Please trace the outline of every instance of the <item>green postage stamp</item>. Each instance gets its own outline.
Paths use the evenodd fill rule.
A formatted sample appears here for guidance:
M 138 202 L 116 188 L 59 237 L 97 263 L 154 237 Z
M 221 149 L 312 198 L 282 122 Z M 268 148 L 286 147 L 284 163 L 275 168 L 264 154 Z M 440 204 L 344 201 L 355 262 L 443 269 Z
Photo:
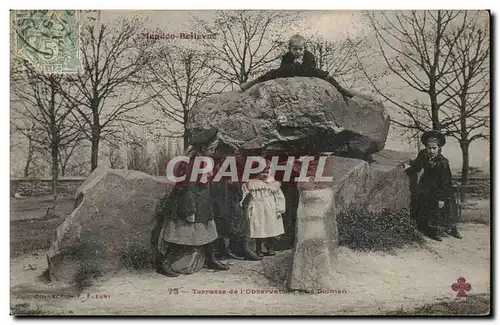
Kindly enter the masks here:
M 14 10 L 13 15 L 14 49 L 17 55 L 27 60 L 41 71 L 49 73 L 75 73 L 79 71 L 80 65 L 79 32 L 79 13 L 75 10 Z

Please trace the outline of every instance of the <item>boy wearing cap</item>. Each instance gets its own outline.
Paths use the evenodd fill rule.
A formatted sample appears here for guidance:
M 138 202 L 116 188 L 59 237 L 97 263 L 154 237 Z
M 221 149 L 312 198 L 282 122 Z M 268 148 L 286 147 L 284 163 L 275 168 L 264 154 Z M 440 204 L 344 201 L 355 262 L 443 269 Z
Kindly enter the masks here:
M 439 241 L 443 240 L 438 235 L 437 228 L 431 225 L 441 224 L 447 229 L 450 236 L 460 239 L 461 238 L 456 225 L 455 215 L 452 212 L 453 196 L 452 183 L 452 176 L 448 160 L 441 153 L 441 147 L 445 145 L 446 141 L 445 136 L 438 131 L 433 130 L 424 132 L 421 138 L 421 142 L 425 145 L 425 149 L 421 150 L 416 158 L 409 167 L 405 165 L 405 172 L 410 175 L 417 173 L 423 169 L 424 171 L 419 181 L 416 192 L 417 204 L 416 213 L 418 226 L 419 230 L 432 239 Z

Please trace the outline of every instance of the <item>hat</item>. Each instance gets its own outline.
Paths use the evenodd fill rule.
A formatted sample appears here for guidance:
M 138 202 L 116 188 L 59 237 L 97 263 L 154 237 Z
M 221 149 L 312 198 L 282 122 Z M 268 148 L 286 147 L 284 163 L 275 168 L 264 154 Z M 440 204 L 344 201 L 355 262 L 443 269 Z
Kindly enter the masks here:
M 421 142 L 425 145 L 427 145 L 427 144 L 431 139 L 437 142 L 437 144 L 441 147 L 445 145 L 446 143 L 446 139 L 444 135 L 440 132 L 436 130 L 429 130 L 431 131 L 426 131 L 422 134 L 421 138 Z

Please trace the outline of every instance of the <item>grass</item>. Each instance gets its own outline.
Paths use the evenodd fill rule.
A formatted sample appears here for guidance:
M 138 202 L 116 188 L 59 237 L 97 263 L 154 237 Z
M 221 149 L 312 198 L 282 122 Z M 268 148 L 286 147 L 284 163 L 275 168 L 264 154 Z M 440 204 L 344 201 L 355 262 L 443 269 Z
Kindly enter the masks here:
M 486 294 L 479 294 L 477 295 L 471 295 L 466 298 L 466 300 L 460 300 L 427 304 L 417 308 L 414 310 L 403 310 L 402 308 L 388 313 L 385 315 L 398 316 L 408 316 L 427 315 L 431 316 L 460 315 L 464 316 L 467 315 L 488 315 L 490 312 L 490 301 L 491 303 L 490 295 Z
M 70 247 L 66 248 L 62 255 L 66 256 L 70 256 L 78 262 L 78 267 L 73 280 L 77 289 L 81 290 L 92 285 L 95 280 L 103 275 L 104 255 L 104 245 L 100 239 L 94 234 L 90 232 L 81 232 L 79 243 Z
M 48 250 L 54 235 L 54 231 L 64 220 L 64 218 L 57 218 L 59 219 L 39 220 L 27 220 L 11 221 L 10 228 L 10 247 L 11 257 L 32 253 L 38 250 Z
M 77 289 L 82 290 L 87 287 L 91 286 L 95 280 L 103 275 L 101 263 L 98 261 L 88 261 L 82 263 L 78 265 L 78 268 L 74 278 L 74 282 Z
M 375 250 L 391 252 L 396 248 L 401 248 L 405 246 L 422 244 L 424 240 L 422 236 L 416 227 L 416 223 L 411 219 L 409 211 L 405 209 L 398 211 L 383 210 L 379 213 L 368 212 L 361 209 L 352 209 L 348 211 L 339 213 L 337 217 L 339 241 L 340 245 L 346 246 L 354 250 Z
M 152 266 L 153 256 L 151 250 L 140 245 L 136 244 L 130 244 L 121 250 L 120 255 L 121 262 L 123 266 L 129 270 L 141 270 L 153 267 Z
M 46 214 L 47 209 L 53 205 L 53 198 L 49 195 L 45 195 L 39 196 L 17 198 L 10 198 L 10 206 L 11 220 L 44 219 Z M 74 208 L 75 200 L 73 197 L 63 196 L 59 197 L 56 212 L 57 216 L 65 216 L 70 214 Z
M 35 196 L 37 197 L 10 198 L 10 247 L 11 257 L 32 253 L 38 250 L 48 250 L 54 235 L 54 230 L 64 221 L 65 217 L 71 213 L 74 205 L 74 198 L 61 197 L 59 204 L 58 213 L 59 217 L 48 219 L 44 218 L 48 207 L 52 205 L 52 196 Z

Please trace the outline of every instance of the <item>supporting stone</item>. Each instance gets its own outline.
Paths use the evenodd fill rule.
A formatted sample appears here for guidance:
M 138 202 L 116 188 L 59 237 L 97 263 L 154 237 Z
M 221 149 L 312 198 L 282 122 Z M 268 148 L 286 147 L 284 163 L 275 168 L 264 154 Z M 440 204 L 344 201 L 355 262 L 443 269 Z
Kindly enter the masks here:
M 297 214 L 295 244 L 293 254 L 293 262 L 289 284 L 290 289 L 316 292 L 320 289 L 329 289 L 338 287 L 334 277 L 335 271 L 335 251 L 338 245 L 337 214 L 342 211 L 346 211 L 351 208 L 362 208 L 368 211 L 377 212 L 387 209 L 395 211 L 409 207 L 410 200 L 409 181 L 398 161 L 407 158 L 408 154 L 387 150 L 373 155 L 375 161 L 371 164 L 358 159 L 330 156 L 326 158 L 323 176 L 332 177 L 332 181 L 322 182 L 314 181 L 298 183 L 299 197 L 299 204 Z
M 293 265 L 289 284 L 289 288 L 295 290 L 301 290 L 309 292 L 316 292 L 320 289 L 324 289 L 331 288 L 333 279 L 332 274 L 334 267 L 334 253 L 338 243 L 336 219 L 332 217 L 334 214 L 334 192 L 331 184 L 319 183 L 314 184 L 304 183 L 300 183 L 299 188 L 300 200 L 297 215 L 296 235 L 293 256 Z

